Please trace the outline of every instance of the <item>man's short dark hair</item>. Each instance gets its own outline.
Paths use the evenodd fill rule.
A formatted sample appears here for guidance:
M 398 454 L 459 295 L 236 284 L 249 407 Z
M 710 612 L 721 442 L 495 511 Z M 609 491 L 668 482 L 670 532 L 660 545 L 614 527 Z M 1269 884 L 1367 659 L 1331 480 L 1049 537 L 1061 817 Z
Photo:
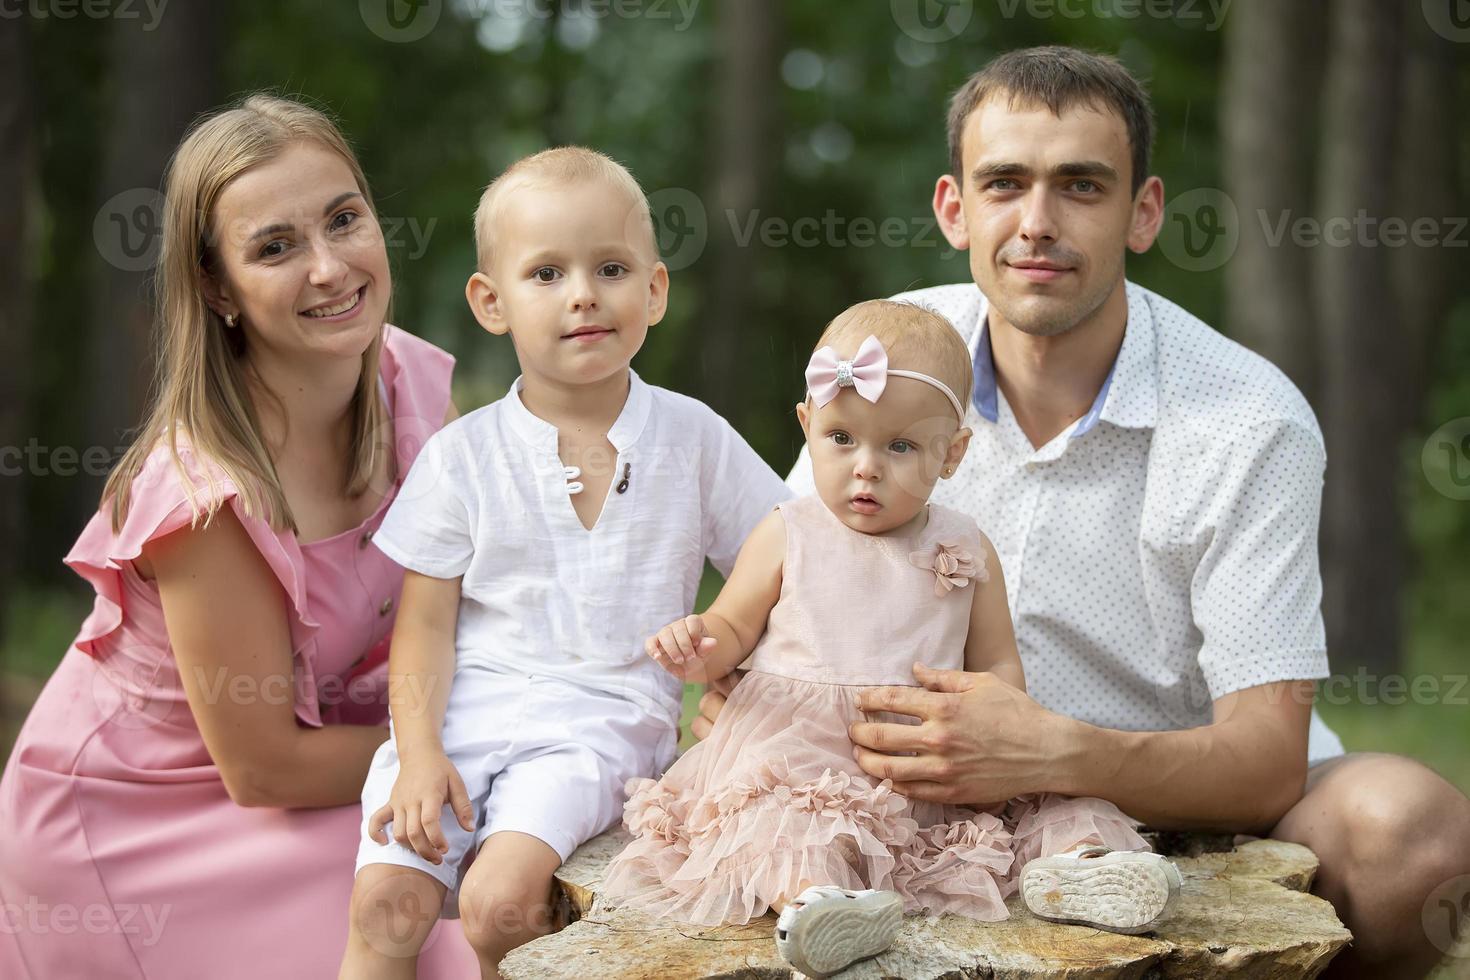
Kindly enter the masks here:
M 993 96 L 1007 96 L 1010 106 L 1044 105 L 1056 116 L 1077 104 L 1115 112 L 1125 121 L 1131 152 L 1131 191 L 1135 195 L 1148 175 L 1154 122 L 1151 104 L 1141 84 L 1117 58 L 1065 46 L 1044 46 L 1017 50 L 1000 55 L 975 74 L 953 95 L 948 116 L 948 143 L 953 174 L 963 187 L 962 135 L 966 122 L 977 107 Z

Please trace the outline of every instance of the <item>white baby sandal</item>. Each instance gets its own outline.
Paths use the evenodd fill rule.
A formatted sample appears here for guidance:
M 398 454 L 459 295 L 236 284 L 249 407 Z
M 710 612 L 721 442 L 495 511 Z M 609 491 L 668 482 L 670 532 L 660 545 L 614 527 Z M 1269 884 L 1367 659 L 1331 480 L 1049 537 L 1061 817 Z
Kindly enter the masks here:
M 806 976 L 817 978 L 828 977 L 853 963 L 881 954 L 893 944 L 902 922 L 903 899 L 893 891 L 843 889 L 835 886 L 813 886 L 800 893 L 780 914 L 775 932 L 777 949 L 786 961 Z
M 1175 905 L 1183 882 L 1177 867 L 1160 854 L 1144 851 L 1114 851 L 1102 846 L 1084 846 L 1066 853 L 1034 859 L 1023 867 L 1020 889 L 1027 909 L 1039 918 L 1061 923 L 1085 925 L 1118 933 L 1134 934 L 1150 931 Z

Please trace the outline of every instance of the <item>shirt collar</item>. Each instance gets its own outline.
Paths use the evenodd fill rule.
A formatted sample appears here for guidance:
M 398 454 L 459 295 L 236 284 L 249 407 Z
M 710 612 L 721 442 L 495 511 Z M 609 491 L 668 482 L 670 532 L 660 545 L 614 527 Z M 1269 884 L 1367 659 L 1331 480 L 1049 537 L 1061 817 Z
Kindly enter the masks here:
M 607 433 L 608 440 L 619 453 L 624 452 L 636 442 L 645 427 L 651 411 L 651 397 L 648 386 L 630 367 L 629 372 L 629 391 L 621 412 Z M 512 429 L 528 443 L 556 450 L 558 431 L 554 425 L 530 412 L 519 395 L 523 386 L 523 376 L 517 376 L 504 400 L 508 416 Z
M 1157 374 L 1155 337 L 1151 310 L 1141 290 L 1132 283 L 1125 283 L 1128 306 L 1128 320 L 1122 345 L 1090 409 L 1075 426 L 1071 438 L 1076 438 L 1091 430 L 1100 419 L 1121 427 L 1151 428 L 1156 424 Z M 992 423 L 998 422 L 998 394 L 988 328 L 988 304 L 982 297 L 979 324 L 970 345 L 973 368 L 973 404 L 980 416 Z

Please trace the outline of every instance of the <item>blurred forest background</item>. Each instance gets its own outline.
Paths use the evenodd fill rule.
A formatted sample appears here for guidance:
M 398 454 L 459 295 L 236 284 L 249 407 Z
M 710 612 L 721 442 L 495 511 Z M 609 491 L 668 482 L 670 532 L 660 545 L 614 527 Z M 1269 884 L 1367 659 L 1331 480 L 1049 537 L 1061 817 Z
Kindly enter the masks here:
M 167 157 L 195 115 L 258 88 L 305 96 L 335 113 L 360 151 L 387 231 L 397 288 L 394 321 L 458 356 L 455 398 L 464 410 L 500 397 L 517 372 L 509 342 L 480 332 L 461 298 L 472 265 L 471 212 L 482 185 L 516 157 L 553 144 L 588 143 L 627 163 L 650 194 L 673 277 L 672 308 L 635 363 L 646 379 L 708 400 L 783 473 L 800 445 L 792 412 L 806 358 L 822 324 L 852 301 L 970 278 L 965 257 L 950 250 L 932 221 L 929 196 L 946 163 L 943 121 L 949 94 L 992 55 L 1013 47 L 1060 42 L 1116 54 L 1149 85 L 1159 121 L 1154 160 L 1171 206 L 1159 245 L 1129 262 L 1129 275 L 1277 362 L 1309 396 L 1328 438 L 1329 464 L 1322 544 L 1333 680 L 1322 688 L 1322 711 L 1350 746 L 1414 754 L 1470 789 L 1470 299 L 1467 164 L 1470 160 L 1470 11 L 1458 0 L 851 0 L 371 0 L 309 3 L 298 0 L 7 0 L 0 12 L 0 572 L 0 754 L 90 607 L 87 589 L 61 565 L 140 414 L 151 370 L 148 276 L 157 241 L 157 190 Z

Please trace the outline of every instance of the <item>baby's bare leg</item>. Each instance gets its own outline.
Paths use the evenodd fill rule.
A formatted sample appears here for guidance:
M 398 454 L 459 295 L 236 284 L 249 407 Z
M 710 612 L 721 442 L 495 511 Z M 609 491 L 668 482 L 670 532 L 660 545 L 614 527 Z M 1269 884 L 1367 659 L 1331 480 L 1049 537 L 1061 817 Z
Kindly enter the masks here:
M 552 877 L 562 860 L 557 852 L 544 842 L 527 834 L 507 831 L 492 834 L 481 847 L 461 885 L 460 898 L 461 921 L 467 937 L 479 956 L 483 980 L 499 980 L 498 963 L 511 949 L 551 931 L 553 918 Z
M 784 892 L 771 902 L 771 911 L 779 915 L 796 896 L 817 883 L 803 879 L 788 893 Z
M 356 877 L 352 894 L 348 943 L 339 974 L 340 980 L 411 980 L 415 977 L 417 958 L 439 915 L 447 889 L 433 877 L 418 869 L 388 864 L 371 864 L 363 867 Z

